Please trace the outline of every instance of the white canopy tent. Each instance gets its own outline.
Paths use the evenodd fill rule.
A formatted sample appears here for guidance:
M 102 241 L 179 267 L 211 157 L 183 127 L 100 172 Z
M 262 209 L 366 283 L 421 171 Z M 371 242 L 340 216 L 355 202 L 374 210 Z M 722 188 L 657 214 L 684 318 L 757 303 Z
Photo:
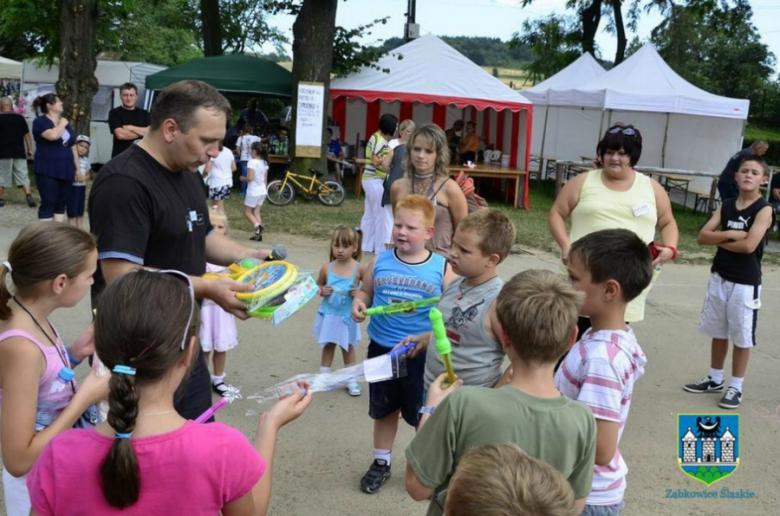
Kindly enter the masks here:
M 365 67 L 350 76 L 332 81 L 330 87 L 331 109 L 332 117 L 341 129 L 343 141 L 367 140 L 377 130 L 379 117 L 385 113 L 392 113 L 400 119 L 412 119 L 418 124 L 433 122 L 446 130 L 457 120 L 474 121 L 483 142 L 495 144 L 495 148 L 510 156 L 510 166 L 527 169 L 529 157 L 533 106 L 527 99 L 488 73 L 434 35 L 429 34 L 412 41 L 392 51 L 378 60 L 375 68 Z
M 17 81 L 21 79 L 22 71 L 22 63 L 20 62 L 3 57 L 0 56 L 0 79 L 13 79 Z
M 547 155 L 556 156 L 554 149 L 557 149 L 556 142 L 548 142 L 545 137 L 551 112 L 554 123 L 558 124 L 563 119 L 564 123 L 577 126 L 582 115 L 576 111 L 561 107 L 548 105 L 548 96 L 550 91 L 559 88 L 568 88 L 575 84 L 584 84 L 606 73 L 604 69 L 591 54 L 586 52 L 571 64 L 553 76 L 527 90 L 522 91 L 523 95 L 535 104 L 535 114 L 533 128 L 532 152 L 537 155 Z M 560 129 L 556 128 L 550 131 L 553 135 Z M 585 123 L 589 122 L 586 116 Z
M 544 154 L 567 160 L 594 155 L 596 145 L 604 130 L 613 123 L 620 122 L 633 124 L 641 131 L 643 138 L 643 152 L 639 163 L 645 166 L 670 168 L 718 174 L 731 156 L 741 147 L 744 124 L 748 114 L 749 101 L 718 96 L 691 85 L 673 71 L 649 43 L 637 52 L 612 70 L 586 82 L 577 81 L 574 77 L 569 85 L 558 85 L 548 90 L 545 104 L 559 109 L 550 109 L 546 131 L 541 134 L 534 133 L 535 141 L 545 140 Z M 707 179 L 700 181 L 699 189 L 708 189 Z

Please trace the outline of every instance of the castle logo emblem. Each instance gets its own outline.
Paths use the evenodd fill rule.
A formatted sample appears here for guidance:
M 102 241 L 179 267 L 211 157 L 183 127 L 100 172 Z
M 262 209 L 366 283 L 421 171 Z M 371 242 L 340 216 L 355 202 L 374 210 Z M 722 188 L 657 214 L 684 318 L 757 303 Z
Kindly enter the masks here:
M 678 448 L 678 465 L 684 473 L 708 485 L 708 486 L 733 474 L 739 465 L 739 414 L 678 414 L 677 444 Z

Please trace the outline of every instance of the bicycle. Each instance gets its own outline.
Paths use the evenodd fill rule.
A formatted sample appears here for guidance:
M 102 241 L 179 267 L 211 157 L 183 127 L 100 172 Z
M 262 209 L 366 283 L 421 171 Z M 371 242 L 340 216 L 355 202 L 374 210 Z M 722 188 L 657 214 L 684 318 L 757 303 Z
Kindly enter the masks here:
M 296 190 L 300 191 L 304 198 L 311 199 L 316 196 L 319 202 L 326 206 L 335 207 L 342 204 L 346 195 L 343 186 L 335 181 L 318 181 L 317 176 L 324 175 L 320 172 L 310 168 L 311 176 L 296 174 L 288 170 L 283 180 L 278 179 L 270 182 L 267 187 L 267 198 L 270 203 L 277 206 L 284 206 L 293 202 L 296 196 Z

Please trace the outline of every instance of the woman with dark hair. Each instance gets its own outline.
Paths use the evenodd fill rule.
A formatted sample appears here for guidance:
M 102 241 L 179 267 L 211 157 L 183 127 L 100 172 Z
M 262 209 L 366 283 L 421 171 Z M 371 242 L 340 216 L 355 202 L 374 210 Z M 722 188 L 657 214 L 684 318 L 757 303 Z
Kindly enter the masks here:
M 383 185 L 393 158 L 393 152 L 389 146 L 389 141 L 395 133 L 398 125 L 398 118 L 391 114 L 383 114 L 379 121 L 379 130 L 371 136 L 366 146 L 365 156 L 368 161 L 364 171 L 361 182 L 365 197 L 364 213 L 361 222 L 360 228 L 363 233 L 362 251 L 378 254 L 385 250 L 385 245 L 390 239 L 390 235 L 386 233 L 385 218 L 382 205 Z
M 668 195 L 658 182 L 634 170 L 642 151 L 642 138 L 640 132 L 631 125 L 617 124 L 609 128 L 597 146 L 597 155 L 603 167 L 579 175 L 568 182 L 561 191 L 552 208 L 548 218 L 548 226 L 561 251 L 563 263 L 567 264 L 571 243 L 586 235 L 599 230 L 621 228 L 632 230 L 649 245 L 654 241 L 656 229 L 660 231 L 663 245 L 656 246 L 658 253 L 653 262 L 657 272 L 663 264 L 677 256 L 678 228 L 674 219 Z M 646 297 L 651 287 L 649 287 L 629 304 L 626 313 L 626 322 L 641 321 L 644 317 L 644 306 Z M 565 222 L 569 218 L 571 223 L 571 232 L 567 232 Z
M 37 185 L 41 198 L 38 214 L 38 219 L 65 222 L 65 212 L 71 188 L 78 165 L 79 158 L 75 148 L 76 132 L 62 115 L 63 107 L 61 100 L 53 93 L 37 97 L 33 102 L 33 108 L 42 114 L 33 121 L 32 131 L 36 146 L 34 161 L 34 169 Z

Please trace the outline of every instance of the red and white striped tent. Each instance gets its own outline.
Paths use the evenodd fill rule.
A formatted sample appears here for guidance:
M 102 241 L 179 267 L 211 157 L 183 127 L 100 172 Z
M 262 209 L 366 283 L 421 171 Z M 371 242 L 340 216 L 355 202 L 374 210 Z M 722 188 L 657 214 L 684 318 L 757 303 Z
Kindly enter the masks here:
M 366 67 L 346 78 L 334 79 L 330 84 L 331 116 L 341 129 L 341 140 L 347 143 L 365 140 L 377 130 L 380 115 L 391 112 L 401 120 L 412 119 L 418 124 L 433 122 L 446 130 L 457 120 L 474 121 L 483 142 L 495 144 L 495 148 L 510 156 L 509 167 L 527 169 L 530 156 L 533 105 L 527 99 L 488 73 L 434 35 L 425 35 L 392 51 L 375 63 L 378 69 Z M 522 206 L 528 207 L 528 176 L 526 175 Z

